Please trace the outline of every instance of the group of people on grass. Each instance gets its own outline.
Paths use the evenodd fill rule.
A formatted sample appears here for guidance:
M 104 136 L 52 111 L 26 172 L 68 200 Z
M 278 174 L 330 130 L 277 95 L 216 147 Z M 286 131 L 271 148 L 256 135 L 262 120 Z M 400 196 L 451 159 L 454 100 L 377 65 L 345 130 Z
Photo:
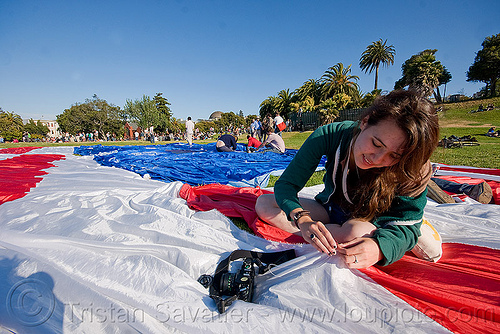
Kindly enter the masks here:
M 259 118 L 254 119 L 251 125 L 251 134 L 247 136 L 247 153 L 260 152 L 273 152 L 282 154 L 286 150 L 284 142 L 280 133 L 286 128 L 286 123 L 279 113 L 276 113 L 275 117 L 273 120 L 269 114 L 265 117 L 263 122 L 260 122 Z M 224 134 L 219 137 L 216 143 L 216 150 L 219 152 L 231 152 L 236 150 L 238 137 L 231 134 Z

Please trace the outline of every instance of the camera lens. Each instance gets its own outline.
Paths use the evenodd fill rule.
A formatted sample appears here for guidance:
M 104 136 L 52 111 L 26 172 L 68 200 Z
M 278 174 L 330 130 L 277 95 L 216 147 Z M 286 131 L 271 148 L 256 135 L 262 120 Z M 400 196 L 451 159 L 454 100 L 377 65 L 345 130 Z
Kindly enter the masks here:
M 220 281 L 220 290 L 222 295 L 235 295 L 237 292 L 237 287 L 235 283 L 236 278 L 236 274 L 230 273 L 224 273 L 221 278 Z

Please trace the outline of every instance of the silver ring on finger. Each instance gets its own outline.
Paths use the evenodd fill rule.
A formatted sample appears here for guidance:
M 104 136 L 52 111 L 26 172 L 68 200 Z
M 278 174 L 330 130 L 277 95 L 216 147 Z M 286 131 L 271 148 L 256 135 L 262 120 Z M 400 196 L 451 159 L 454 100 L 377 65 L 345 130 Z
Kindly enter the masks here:
M 311 240 L 314 240 L 316 237 L 317 236 L 313 233 L 311 234 L 310 235 Z
M 358 263 L 358 259 L 357 259 L 356 255 L 352 255 L 354 256 L 354 262 L 355 264 Z

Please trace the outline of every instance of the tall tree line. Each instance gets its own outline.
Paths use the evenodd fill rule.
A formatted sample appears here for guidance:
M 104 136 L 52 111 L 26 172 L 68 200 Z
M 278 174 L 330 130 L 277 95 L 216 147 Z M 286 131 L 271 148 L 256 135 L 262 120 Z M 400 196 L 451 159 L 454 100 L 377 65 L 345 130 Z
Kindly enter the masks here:
M 61 114 L 57 116 L 57 121 L 62 131 L 67 132 L 74 135 L 78 133 L 86 133 L 98 131 L 100 138 L 106 138 L 106 133 L 113 133 L 120 137 L 124 134 L 124 126 L 126 122 L 135 122 L 143 129 L 153 127 L 156 133 L 179 130 L 180 125 L 176 119 L 172 117 L 172 113 L 167 99 L 162 96 L 162 93 L 157 93 L 153 99 L 146 95 L 139 99 L 133 100 L 127 100 L 123 109 L 118 106 L 111 104 L 95 95 L 90 99 L 86 99 L 84 103 L 77 103 L 67 109 Z

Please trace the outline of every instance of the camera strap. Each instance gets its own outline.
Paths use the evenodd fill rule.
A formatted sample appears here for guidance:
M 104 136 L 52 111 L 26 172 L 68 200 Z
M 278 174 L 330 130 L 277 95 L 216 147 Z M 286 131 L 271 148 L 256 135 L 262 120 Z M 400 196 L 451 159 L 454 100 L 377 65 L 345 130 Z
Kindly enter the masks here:
M 219 288 L 221 278 L 224 273 L 228 272 L 229 266 L 232 261 L 243 258 L 252 258 L 259 269 L 259 274 L 265 274 L 273 265 L 279 265 L 296 257 L 294 249 L 283 251 L 268 253 L 244 250 L 235 250 L 226 258 L 224 260 L 220 261 L 213 276 L 207 275 L 202 275 L 198 280 L 205 288 L 209 288 L 209 296 L 218 303 L 222 301 L 222 310 L 224 310 L 224 305 L 230 305 L 233 301 L 237 299 L 237 295 L 224 299 L 220 294 Z
M 263 274 L 268 271 L 271 265 L 278 265 L 283 263 L 296 257 L 294 249 L 284 251 L 268 253 L 259 252 L 244 250 L 236 250 L 231 253 L 228 257 L 220 262 L 217 267 L 213 277 L 214 281 L 217 282 L 220 278 L 223 273 L 228 271 L 230 263 L 235 260 L 242 258 L 251 258 L 255 260 L 259 268 L 259 274 Z

